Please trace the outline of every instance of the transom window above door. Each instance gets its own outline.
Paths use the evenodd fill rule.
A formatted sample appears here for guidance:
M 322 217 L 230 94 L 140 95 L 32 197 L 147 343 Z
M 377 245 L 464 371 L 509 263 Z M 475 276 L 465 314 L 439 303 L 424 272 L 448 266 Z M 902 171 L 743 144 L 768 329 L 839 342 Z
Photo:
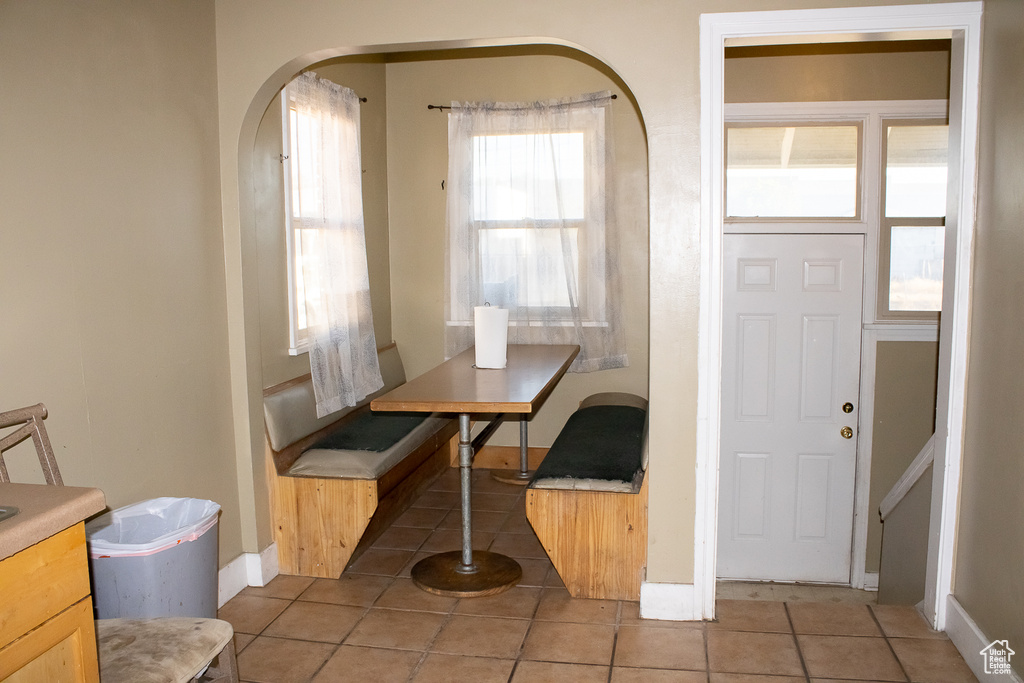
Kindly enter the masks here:
M 788 123 L 783 125 L 729 125 L 726 129 L 726 218 L 765 218 L 857 218 L 859 214 L 860 125 L 856 124 L 830 125 Z

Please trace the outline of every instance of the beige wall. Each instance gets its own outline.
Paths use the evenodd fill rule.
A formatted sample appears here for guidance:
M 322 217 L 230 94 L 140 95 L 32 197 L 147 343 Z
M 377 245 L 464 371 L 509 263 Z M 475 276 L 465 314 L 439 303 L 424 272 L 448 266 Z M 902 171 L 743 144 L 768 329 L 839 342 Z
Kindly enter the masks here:
M 930 465 L 887 517 L 884 527 L 877 599 L 879 604 L 916 605 L 924 599 L 927 569 L 928 541 L 929 535 L 922 532 L 929 524 L 933 467 Z
M 282 126 L 280 94 L 275 94 L 262 119 L 256 137 L 253 166 L 256 238 L 257 242 L 261 355 L 264 388 L 309 372 L 308 352 L 291 357 L 288 352 L 289 345 L 286 255 L 283 196 L 283 168 L 278 156 L 282 153 Z M 315 71 L 322 77 L 350 88 L 368 101 L 362 103 L 360 110 L 364 222 L 375 336 L 379 347 L 392 342 L 388 220 L 387 151 L 385 65 L 381 56 L 366 56 L 330 61 L 316 66 Z
M 547 447 L 583 397 L 598 391 L 627 391 L 647 396 L 648 302 L 647 264 L 648 256 L 646 145 L 642 123 L 626 89 L 604 67 L 585 54 L 563 48 L 539 47 L 526 49 L 468 50 L 398 56 L 387 64 L 388 112 L 388 154 L 394 330 L 409 376 L 419 375 L 444 360 L 444 312 L 445 194 L 440 185 L 447 175 L 448 150 L 447 115 L 426 106 L 457 101 L 531 101 L 605 90 L 617 93 L 612 109 L 615 152 L 616 212 L 620 235 L 618 243 L 609 245 L 617 260 L 623 287 L 622 298 L 630 366 L 626 369 L 567 375 L 529 424 L 530 445 Z M 490 444 L 518 445 L 518 424 L 511 422 L 502 426 Z
M 206 497 L 221 504 L 220 559 L 224 564 L 242 551 L 229 378 L 224 262 L 218 165 L 217 87 L 214 7 L 208 2 L 139 3 L 101 2 L 84 4 L 51 0 L 8 0 L 0 4 L 0 299 L 0 410 L 44 401 L 50 410 L 46 423 L 66 484 L 102 488 L 111 508 L 158 496 Z M 24 460 L 15 454 L 27 477 L 37 476 L 30 446 Z
M 954 594 L 988 639 L 1007 639 L 1018 653 L 1024 652 L 1024 591 L 1021 580 L 1021 566 L 1024 555 L 1024 461 L 1020 430 L 1024 391 L 1021 367 L 1024 350 L 1021 323 L 1024 318 L 1024 272 L 1019 263 L 1024 251 L 1024 113 L 1024 84 L 1020 78 L 1024 40 L 1024 5 L 1016 0 L 988 0 L 985 5 L 981 96 L 978 225 L 976 232 L 968 397 L 956 557 Z M 1012 660 L 1017 673 L 1024 672 L 1020 653 Z
M 791 102 L 816 101 L 946 99 L 949 91 L 949 41 L 934 40 L 881 43 L 857 43 L 730 48 L 726 50 L 725 102 Z
M 938 350 L 938 344 L 933 342 L 879 342 L 876 347 L 876 363 L 874 419 L 872 438 L 867 547 L 865 571 L 879 572 L 879 558 L 882 541 L 882 526 L 878 516 L 879 505 L 934 433 Z M 926 524 L 916 529 L 921 540 L 927 541 Z M 897 549 L 900 545 L 888 545 Z

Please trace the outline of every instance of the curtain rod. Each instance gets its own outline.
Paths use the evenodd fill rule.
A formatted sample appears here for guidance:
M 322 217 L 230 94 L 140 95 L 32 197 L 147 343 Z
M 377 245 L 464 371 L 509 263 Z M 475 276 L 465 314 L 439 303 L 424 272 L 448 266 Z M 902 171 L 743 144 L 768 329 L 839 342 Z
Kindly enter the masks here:
M 431 110 L 435 109 L 439 110 L 452 109 L 452 107 L 447 105 L 438 105 L 428 104 L 426 109 Z M 611 94 L 610 97 L 612 100 L 617 99 L 617 94 Z
M 301 72 L 296 77 L 303 75 L 307 73 L 311 73 L 315 78 L 324 80 L 333 83 L 335 82 L 329 79 L 325 79 L 318 74 L 314 69 L 308 69 Z M 358 97 L 359 102 L 364 103 L 368 102 L 366 97 Z M 341 85 L 336 83 L 335 83 L 335 85 Z

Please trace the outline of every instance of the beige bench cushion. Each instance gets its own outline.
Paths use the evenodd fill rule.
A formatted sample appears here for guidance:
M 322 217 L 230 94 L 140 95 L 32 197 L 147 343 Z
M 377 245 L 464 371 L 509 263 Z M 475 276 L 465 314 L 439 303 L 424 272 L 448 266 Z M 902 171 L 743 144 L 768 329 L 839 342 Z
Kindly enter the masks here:
M 100 677 L 103 683 L 165 683 L 169 681 L 190 681 L 233 639 L 233 628 L 228 622 L 214 619 L 170 617 L 147 619 L 105 619 L 96 621 Z
M 567 490 L 592 491 L 623 493 L 635 493 L 639 491 L 642 483 L 642 471 L 634 482 L 614 481 L 595 479 L 571 478 L 548 478 L 537 480 L 531 483 L 531 488 L 538 489 Z
M 343 409 L 318 419 L 316 415 L 316 403 L 311 381 L 300 383 L 265 397 L 264 402 L 265 421 L 271 446 L 274 451 L 280 451 L 299 440 L 329 425 L 377 397 L 405 383 L 405 373 L 397 346 L 391 346 L 380 352 L 378 356 L 384 387 L 368 397 L 357 406 Z
M 642 410 L 647 410 L 648 406 L 647 400 L 635 394 L 623 392 L 599 392 L 591 395 L 583 399 L 580 403 L 579 408 L 584 408 L 595 405 L 620 405 L 636 407 Z
M 288 471 L 288 476 L 329 478 L 341 478 L 375 480 L 385 473 L 407 456 L 432 435 L 442 430 L 449 423 L 451 419 L 432 415 L 415 428 L 388 450 L 381 452 L 358 450 L 312 449 L 304 452 L 296 461 Z

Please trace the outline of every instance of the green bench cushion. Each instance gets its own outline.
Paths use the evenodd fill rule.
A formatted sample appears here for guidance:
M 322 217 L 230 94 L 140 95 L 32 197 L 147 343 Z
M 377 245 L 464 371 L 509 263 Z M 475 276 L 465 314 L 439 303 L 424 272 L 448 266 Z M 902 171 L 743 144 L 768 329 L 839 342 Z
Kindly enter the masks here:
M 430 416 L 426 413 L 375 413 L 366 411 L 353 418 L 342 428 L 313 445 L 312 449 L 349 450 L 385 452 Z
M 538 488 L 573 489 L 636 492 L 642 480 L 643 470 L 642 458 L 646 417 L 646 410 L 630 405 L 587 405 L 572 414 L 555 440 L 537 471 L 532 486 Z

